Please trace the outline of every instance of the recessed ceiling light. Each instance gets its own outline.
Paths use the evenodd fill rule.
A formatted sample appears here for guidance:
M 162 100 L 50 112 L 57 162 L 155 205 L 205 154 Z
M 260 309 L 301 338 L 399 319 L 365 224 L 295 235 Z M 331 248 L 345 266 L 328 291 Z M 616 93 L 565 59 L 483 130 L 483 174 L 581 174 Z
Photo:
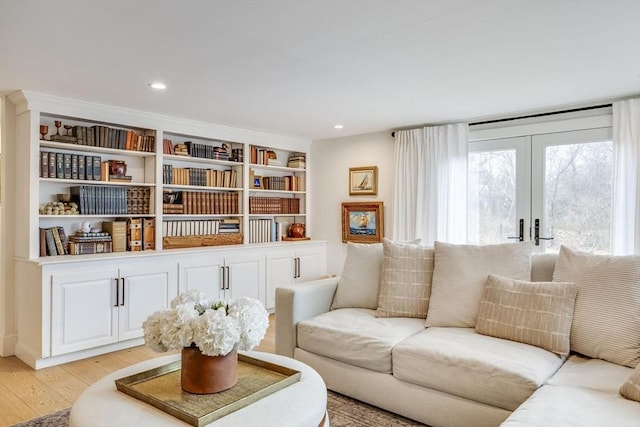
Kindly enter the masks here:
M 158 82 L 154 82 L 149 84 L 149 86 L 153 89 L 159 90 L 163 90 L 167 88 L 167 87 L 164 83 Z
M 334 125 L 334 129 L 343 129 L 343 125 L 339 124 L 335 124 L 337 125 Z

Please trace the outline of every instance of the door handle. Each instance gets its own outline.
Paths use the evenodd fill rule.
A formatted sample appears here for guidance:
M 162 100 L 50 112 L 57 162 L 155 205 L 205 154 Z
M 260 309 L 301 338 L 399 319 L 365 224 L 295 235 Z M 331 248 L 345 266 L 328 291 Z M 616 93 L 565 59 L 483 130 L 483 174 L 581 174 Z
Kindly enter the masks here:
M 539 240 L 552 240 L 555 238 L 551 237 L 540 237 L 540 221 L 539 219 L 535 219 L 534 224 L 534 236 L 535 246 L 539 246 L 540 244 Z
M 229 290 L 230 288 L 230 268 L 229 266 L 225 266 L 226 272 L 226 288 L 224 289 Z
M 524 219 L 520 219 L 519 222 L 519 232 L 518 236 L 512 236 L 506 238 L 508 239 L 517 239 L 521 242 L 524 241 Z
M 120 306 L 124 306 L 125 304 L 125 278 L 121 278 L 121 295 L 122 299 L 121 300 Z
M 220 267 L 221 271 L 221 290 L 225 290 L 225 284 L 226 280 L 225 267 L 223 266 Z
M 118 307 L 119 305 L 119 294 L 120 296 L 119 287 L 119 278 L 114 278 L 113 281 L 113 288 L 114 292 L 112 293 L 114 304 L 113 302 L 113 307 Z
M 298 257 L 296 258 L 297 262 L 297 278 L 300 278 L 301 276 L 301 267 L 300 258 Z

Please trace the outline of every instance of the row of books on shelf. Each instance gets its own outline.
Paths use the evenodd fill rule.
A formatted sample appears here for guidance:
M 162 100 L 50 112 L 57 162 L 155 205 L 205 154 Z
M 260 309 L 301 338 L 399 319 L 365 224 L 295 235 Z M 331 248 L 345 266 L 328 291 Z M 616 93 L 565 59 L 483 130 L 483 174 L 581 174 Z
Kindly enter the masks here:
M 225 234 L 235 234 L 240 233 L 240 219 L 236 218 L 224 218 L 226 219 L 206 220 L 173 220 L 163 221 L 163 227 L 162 232 L 163 237 L 196 236 L 204 235 Z
M 269 219 L 249 219 L 249 243 L 261 243 L 281 241 L 285 230 L 286 224 Z
M 239 214 L 239 196 L 237 192 L 208 192 L 182 191 L 176 192 L 165 190 L 163 196 L 163 213 L 168 214 Z
M 199 168 L 178 168 L 171 165 L 163 165 L 163 184 L 184 185 L 189 185 L 213 187 L 224 187 L 235 188 L 237 185 L 237 172 L 234 170 L 223 170 Z
M 242 148 L 237 148 L 231 149 L 227 143 L 221 142 L 221 146 L 216 146 L 188 141 L 183 143 L 173 144 L 172 140 L 168 139 L 163 139 L 163 153 L 166 154 L 179 155 L 217 160 L 241 162 L 243 161 L 243 152 Z
M 40 171 L 40 177 L 45 178 L 69 179 L 84 180 L 96 180 L 98 181 L 102 179 L 102 162 L 100 156 L 92 156 L 67 153 L 40 151 L 41 164 Z
M 304 177 L 291 175 L 293 176 L 285 176 L 281 177 L 275 176 L 267 176 L 262 178 L 262 185 L 264 189 L 272 190 L 287 191 L 304 191 Z
M 263 197 L 255 196 L 251 196 L 249 199 L 249 214 L 300 214 L 300 199 L 296 198 Z
M 57 226 L 46 228 L 40 228 L 40 256 L 78 255 L 117 252 L 151 250 L 155 249 L 155 218 L 130 218 L 126 220 L 103 222 L 101 231 L 94 231 L 88 232 L 80 230 L 68 236 L 63 226 Z
M 70 187 L 71 200 L 77 204 L 81 215 L 122 215 L 126 214 L 131 215 L 150 214 L 150 199 L 151 189 L 148 187 L 132 187 L 92 185 L 82 185 Z
M 295 153 L 291 153 L 288 159 L 287 166 L 291 168 L 305 169 L 306 167 L 306 157 L 305 153 L 293 152 Z
M 73 144 L 125 150 L 149 152 L 155 152 L 155 135 L 147 134 L 143 134 L 137 131 L 124 129 L 113 128 L 105 126 L 98 125 L 90 127 L 84 126 L 72 126 L 72 135 L 51 135 L 51 141 L 71 143 Z

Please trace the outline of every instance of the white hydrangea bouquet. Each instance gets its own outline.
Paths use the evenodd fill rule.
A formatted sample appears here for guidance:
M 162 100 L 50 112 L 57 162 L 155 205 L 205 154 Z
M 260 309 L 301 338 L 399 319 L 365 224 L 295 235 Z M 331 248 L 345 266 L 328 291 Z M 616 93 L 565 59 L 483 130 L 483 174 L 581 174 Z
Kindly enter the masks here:
M 235 300 L 210 300 L 199 290 L 189 290 L 173 299 L 169 309 L 160 310 L 148 316 L 143 325 L 145 344 L 157 352 L 165 352 L 172 349 L 180 349 L 194 345 L 198 347 L 203 354 L 211 356 L 225 356 L 236 347 L 240 350 L 251 350 L 261 342 L 269 325 L 269 316 L 261 302 L 257 299 L 246 297 Z

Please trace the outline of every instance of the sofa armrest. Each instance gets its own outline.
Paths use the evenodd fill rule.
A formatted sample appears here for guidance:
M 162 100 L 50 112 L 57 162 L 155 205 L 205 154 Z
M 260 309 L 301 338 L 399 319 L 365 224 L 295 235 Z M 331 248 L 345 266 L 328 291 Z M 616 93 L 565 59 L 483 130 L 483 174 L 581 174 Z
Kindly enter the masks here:
M 275 349 L 277 354 L 292 357 L 297 343 L 297 323 L 330 310 L 339 279 L 339 276 L 289 285 L 276 288 L 275 315 L 276 326 Z

